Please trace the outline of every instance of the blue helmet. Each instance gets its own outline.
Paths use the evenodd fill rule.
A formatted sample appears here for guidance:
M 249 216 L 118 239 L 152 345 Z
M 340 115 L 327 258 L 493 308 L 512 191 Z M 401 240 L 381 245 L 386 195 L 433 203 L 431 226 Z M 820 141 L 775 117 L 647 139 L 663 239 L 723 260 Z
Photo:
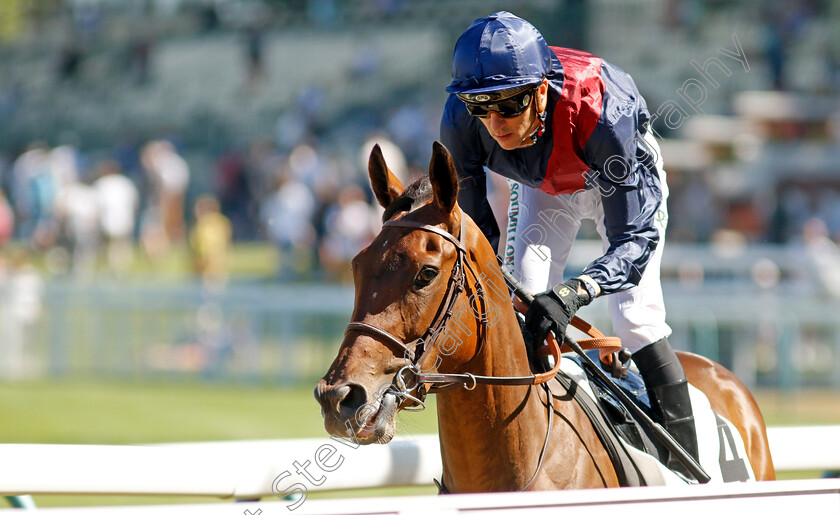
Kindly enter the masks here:
M 493 92 L 537 83 L 550 74 L 552 66 L 552 53 L 539 31 L 530 23 L 506 11 L 500 11 L 486 17 L 478 19 L 458 38 L 453 55 L 452 81 L 446 89 L 448 93 L 472 94 Z

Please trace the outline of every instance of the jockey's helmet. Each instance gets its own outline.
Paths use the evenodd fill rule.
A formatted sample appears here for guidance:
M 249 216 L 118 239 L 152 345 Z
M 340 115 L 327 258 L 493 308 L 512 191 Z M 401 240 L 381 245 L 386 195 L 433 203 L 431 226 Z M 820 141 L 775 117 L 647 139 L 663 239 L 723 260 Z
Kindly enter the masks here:
M 458 38 L 453 54 L 452 81 L 445 91 L 457 94 L 464 100 L 476 102 L 486 102 L 508 97 L 507 90 L 538 84 L 551 72 L 551 52 L 543 37 L 532 24 L 506 11 L 501 11 L 477 20 Z

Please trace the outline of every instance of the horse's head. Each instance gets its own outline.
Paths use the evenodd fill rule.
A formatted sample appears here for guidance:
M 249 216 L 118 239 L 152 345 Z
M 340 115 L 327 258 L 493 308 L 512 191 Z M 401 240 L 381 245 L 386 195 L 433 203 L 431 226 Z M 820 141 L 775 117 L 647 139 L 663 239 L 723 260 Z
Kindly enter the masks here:
M 468 295 L 475 292 L 475 279 L 464 272 L 467 250 L 478 246 L 487 259 L 495 259 L 490 245 L 478 235 L 478 229 L 457 206 L 458 183 L 453 161 L 444 146 L 435 142 L 428 176 L 405 188 L 387 167 L 378 145 L 372 150 L 369 163 L 371 185 L 379 204 L 385 208 L 383 229 L 370 245 L 352 259 L 356 306 L 335 360 L 316 388 L 315 395 L 322 408 L 326 430 L 332 434 L 352 437 L 363 443 L 385 443 L 394 436 L 396 412 L 416 402 L 403 394 L 413 390 L 403 384 L 412 380 L 409 370 L 403 375 L 400 370 L 413 363 L 415 370 L 455 369 L 475 355 L 479 329 Z

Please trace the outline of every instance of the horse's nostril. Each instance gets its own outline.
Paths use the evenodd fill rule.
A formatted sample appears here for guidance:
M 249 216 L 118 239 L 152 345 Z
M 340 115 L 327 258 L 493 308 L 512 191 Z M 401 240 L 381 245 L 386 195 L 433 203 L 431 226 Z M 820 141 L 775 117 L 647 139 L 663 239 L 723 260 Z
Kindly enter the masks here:
M 320 382 L 314 393 L 316 398 L 322 407 L 322 411 L 330 413 L 340 413 L 344 416 L 349 417 L 360 407 L 367 401 L 367 396 L 366 391 L 363 386 L 353 383 L 347 383 L 331 387 Z
M 366 402 L 366 398 L 367 396 L 364 388 L 360 385 L 352 383 L 341 387 L 342 389 L 346 389 L 338 402 L 338 406 L 341 411 L 350 412 L 354 412 Z
M 329 401 L 333 408 L 337 409 L 350 392 L 350 387 L 347 385 L 342 385 L 336 387 L 329 392 Z

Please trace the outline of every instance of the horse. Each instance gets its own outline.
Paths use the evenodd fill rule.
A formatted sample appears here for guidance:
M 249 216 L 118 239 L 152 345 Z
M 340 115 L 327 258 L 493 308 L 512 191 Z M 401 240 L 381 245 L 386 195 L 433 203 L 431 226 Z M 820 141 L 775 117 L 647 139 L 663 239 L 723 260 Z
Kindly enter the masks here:
M 382 231 L 351 261 L 356 297 L 351 319 L 334 361 L 314 390 L 322 411 L 326 430 L 332 435 L 351 438 L 360 444 L 386 443 L 394 437 L 397 411 L 419 408 L 425 388 L 420 379 L 450 378 L 441 382 L 457 386 L 437 393 L 437 413 L 444 485 L 449 493 L 612 487 L 620 486 L 618 476 L 587 415 L 558 381 L 551 381 L 550 389 L 520 380 L 532 376 L 525 341 L 494 251 L 473 220 L 457 205 L 458 177 L 450 154 L 442 144 L 435 142 L 427 176 L 405 188 L 388 168 L 377 145 L 370 154 L 369 175 L 373 193 L 384 210 Z M 697 355 L 681 352 L 680 358 L 690 383 L 707 395 L 713 410 L 733 423 L 742 438 L 756 480 L 775 479 L 764 422 L 755 399 L 735 375 L 717 363 Z M 520 379 L 516 381 L 478 381 L 488 377 Z

